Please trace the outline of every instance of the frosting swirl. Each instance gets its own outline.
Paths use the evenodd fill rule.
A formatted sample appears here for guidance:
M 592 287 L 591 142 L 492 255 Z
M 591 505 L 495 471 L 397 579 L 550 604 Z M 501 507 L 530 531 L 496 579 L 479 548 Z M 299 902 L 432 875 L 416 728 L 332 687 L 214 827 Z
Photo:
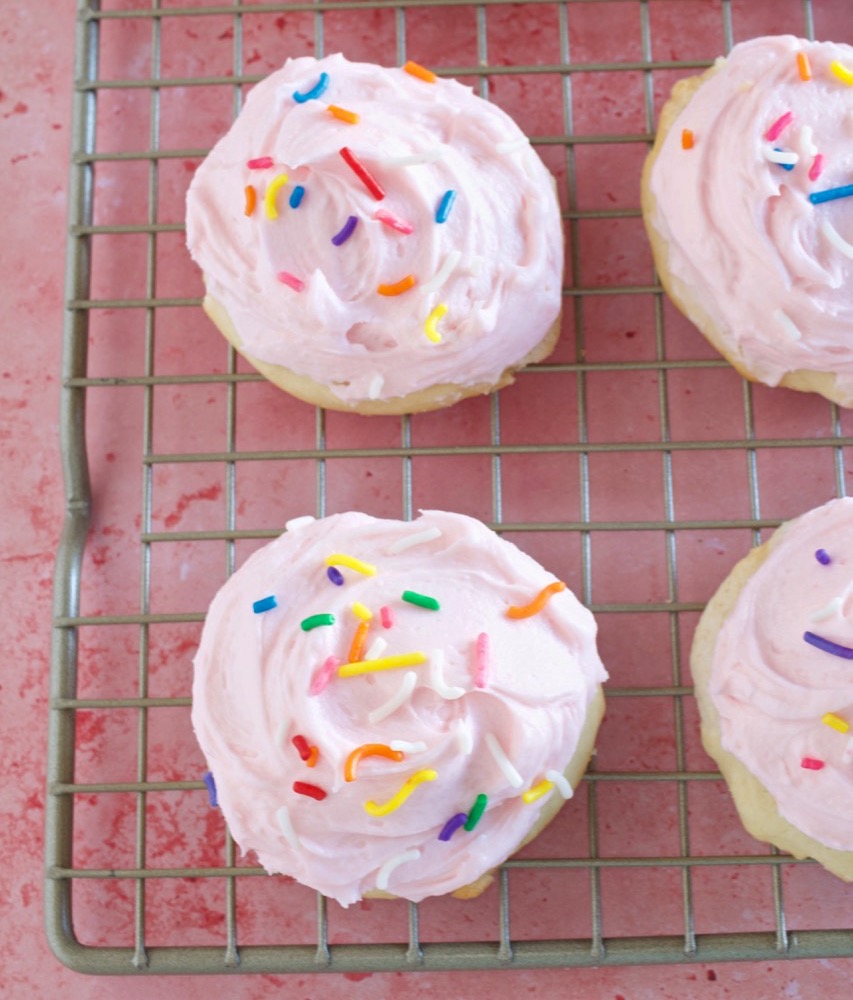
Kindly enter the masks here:
M 686 310 L 708 318 L 725 353 L 760 381 L 776 386 L 786 374 L 803 370 L 834 373 L 845 405 L 853 404 L 853 302 L 849 293 L 853 274 L 853 197 L 813 204 L 809 195 L 849 184 L 853 173 L 853 86 L 839 78 L 833 64 L 853 70 L 853 46 L 810 42 L 790 36 L 762 37 L 741 43 L 705 77 L 663 137 L 650 171 L 649 190 L 653 198 L 649 222 L 666 243 L 666 259 L 661 268 L 685 288 Z M 693 133 L 693 147 L 682 142 L 683 130 Z
M 596 651 L 594 618 L 568 590 L 551 587 L 538 611 L 527 606 L 553 579 L 535 561 L 473 519 L 457 514 L 424 511 L 416 522 L 378 520 L 357 512 L 291 523 L 288 532 L 253 555 L 223 587 L 210 606 L 195 664 L 192 723 L 215 779 L 219 801 L 234 837 L 244 850 L 254 850 L 267 871 L 286 873 L 347 905 L 378 888 L 414 901 L 469 885 L 516 850 L 550 797 L 572 793 L 561 773 L 576 751 L 589 707 L 606 675 Z M 423 656 L 397 669 L 368 669 L 396 656 Z M 276 607 L 254 614 L 253 602 L 275 596 Z M 334 624 L 303 624 L 317 615 L 334 615 Z M 326 566 L 330 561 L 345 580 L 336 586 Z M 360 624 L 370 612 L 360 649 L 355 649 Z M 510 617 L 512 607 L 521 608 L 527 617 Z
M 197 170 L 187 197 L 187 241 L 191 254 L 203 270 L 209 295 L 224 306 L 248 355 L 327 384 L 344 403 L 401 396 L 437 384 L 494 384 L 508 367 L 522 363 L 560 315 L 563 238 L 552 178 L 512 118 L 454 80 L 425 81 L 400 68 L 382 68 L 337 56 L 291 59 L 252 90 L 239 117 Z M 412 276 L 414 283 L 397 294 L 380 293 Z M 244 210 L 246 186 L 254 188 L 252 214 Z M 324 79 L 327 87 L 317 97 L 300 101 Z M 355 124 L 336 116 L 330 107 L 358 117 Z
M 853 851 L 853 742 L 850 735 L 829 724 L 836 719 L 853 724 L 853 662 L 803 640 L 806 633 L 853 650 L 853 499 L 847 498 L 830 502 L 785 525 L 760 567 L 747 581 L 733 610 L 718 633 L 708 690 L 719 716 L 722 747 L 740 760 L 775 797 L 780 814 L 794 826 L 825 846 L 842 851 Z M 824 549 L 830 561 L 823 563 L 814 555 Z

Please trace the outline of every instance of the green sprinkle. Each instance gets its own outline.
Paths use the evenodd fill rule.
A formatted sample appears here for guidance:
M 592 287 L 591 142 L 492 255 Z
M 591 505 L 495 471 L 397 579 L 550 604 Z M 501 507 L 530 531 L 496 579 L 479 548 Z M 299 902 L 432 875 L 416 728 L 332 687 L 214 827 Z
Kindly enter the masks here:
M 486 808 L 488 802 L 488 798 L 486 794 L 481 793 L 477 797 L 474 804 L 469 812 L 467 820 L 464 825 L 464 829 L 469 832 L 474 829 L 480 820 Z
M 428 609 L 436 611 L 440 610 L 440 604 L 435 598 L 412 591 L 407 590 L 402 593 L 402 600 L 415 605 Z
M 335 622 L 335 616 L 330 613 L 323 613 L 310 616 L 301 621 L 301 627 L 303 631 L 309 631 L 317 627 L 333 625 Z

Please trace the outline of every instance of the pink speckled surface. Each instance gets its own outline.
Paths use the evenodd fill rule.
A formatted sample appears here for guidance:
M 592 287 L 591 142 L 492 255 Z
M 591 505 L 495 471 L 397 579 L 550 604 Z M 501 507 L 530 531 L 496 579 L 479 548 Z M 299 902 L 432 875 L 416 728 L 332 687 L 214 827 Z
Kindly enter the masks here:
M 69 6 L 10 0 L 0 35 L 2 189 L 12 210 L 0 251 L 2 302 L 0 540 L 3 658 L 0 699 L 1 997 L 132 998 L 181 992 L 186 998 L 325 998 L 585 996 L 616 1000 L 841 996 L 853 978 L 853 960 L 464 973 L 255 976 L 149 980 L 83 977 L 63 967 L 49 951 L 42 927 L 43 822 L 52 572 L 63 512 L 58 413 L 74 18 Z M 89 444 L 95 512 L 84 567 L 83 614 L 139 613 L 145 390 L 125 387 L 89 392 Z M 601 614 L 601 648 L 617 688 L 671 685 L 673 641 L 687 650 L 697 613 L 682 612 L 675 635 L 665 615 L 644 611 L 641 604 L 671 599 L 663 531 L 593 531 L 591 598 L 596 605 L 628 603 L 632 611 Z M 641 448 L 661 440 L 660 371 L 601 368 L 586 376 L 584 417 L 590 442 L 625 445 L 589 456 L 589 515 L 593 522 L 655 522 L 667 516 L 660 455 Z M 612 781 L 597 786 L 599 850 L 603 857 L 659 857 L 680 852 L 675 783 Z M 666 376 L 668 431 L 675 442 L 741 439 L 744 426 L 741 382 L 727 367 L 671 370 Z M 678 767 L 669 695 L 612 697 L 599 743 L 598 770 L 645 772 Z M 528 375 L 501 395 L 501 440 L 505 445 L 574 443 L 579 439 L 578 374 L 572 370 Z M 502 459 L 503 519 L 510 522 L 572 521 L 581 517 L 579 458 L 567 451 L 548 456 L 512 453 Z M 677 521 L 750 519 L 748 466 L 743 453 L 714 448 L 700 456 L 674 452 L 672 504 Z M 225 830 L 201 791 L 148 796 L 148 866 L 222 864 Z M 590 934 L 587 873 L 512 870 L 512 933 L 516 940 Z M 227 519 L 227 488 L 222 462 L 154 465 L 150 531 L 222 531 Z M 682 933 L 681 890 L 676 870 L 602 871 L 604 935 Z M 237 529 L 273 529 L 315 505 L 315 464 L 310 458 L 239 463 L 234 514 Z M 224 449 L 227 391 L 223 384 L 156 386 L 151 448 L 159 454 Z M 769 870 L 723 865 L 693 871 L 697 932 L 772 929 Z M 146 910 L 148 944 L 222 944 L 224 887 L 212 880 L 149 882 Z M 756 461 L 763 519 L 785 518 L 828 498 L 837 489 L 832 448 L 759 450 Z M 226 573 L 223 542 L 175 541 L 152 545 L 151 611 L 199 612 Z M 648 294 L 584 299 L 587 362 L 655 361 L 654 302 Z M 580 220 L 580 272 L 566 282 L 588 287 L 651 282 L 651 264 L 638 219 Z M 238 912 L 241 944 L 313 940 L 313 894 L 271 879 L 242 879 Z M 242 450 L 315 447 L 315 412 L 259 382 L 240 385 L 235 443 Z M 78 794 L 73 863 L 85 867 L 133 866 L 136 816 L 133 794 Z M 412 506 L 441 505 L 492 520 L 489 456 L 418 456 L 411 462 Z M 581 134 L 644 133 L 642 74 L 613 75 L 589 73 L 574 78 L 574 128 Z M 655 58 L 712 58 L 725 46 L 718 0 L 654 0 L 648 5 Z M 135 712 L 87 710 L 78 717 L 77 781 L 128 781 L 136 778 Z M 642 58 L 638 2 L 569 5 L 573 58 L 584 63 Z M 749 529 L 679 529 L 676 553 L 678 602 L 703 602 L 750 543 Z M 160 375 L 226 371 L 227 352 L 199 310 L 159 309 L 153 368 Z M 327 512 L 361 505 L 372 514 L 400 516 L 403 470 L 399 457 L 327 461 Z M 80 696 L 133 696 L 140 639 L 136 626 L 81 630 Z M 635 208 L 643 145 L 635 142 L 612 154 L 596 144 L 577 148 L 577 209 Z M 491 63 L 557 62 L 556 5 L 488 10 L 488 55 Z M 232 17 L 166 19 L 162 39 L 166 76 L 230 72 Z M 415 8 L 406 13 L 409 55 L 436 66 L 477 64 L 476 18 L 472 8 L 432 12 Z M 809 865 L 782 867 L 789 928 L 853 927 L 852 890 Z M 167 149 L 208 145 L 229 120 L 231 99 L 213 88 L 174 88 L 162 94 L 161 139 Z M 763 849 L 742 831 L 723 787 L 711 781 L 691 784 L 688 831 L 694 855 L 761 854 Z M 95 309 L 91 319 L 90 375 L 138 375 L 144 371 L 143 311 Z M 75 888 L 75 926 L 82 940 L 93 944 L 132 943 L 131 883 L 82 882 Z M 203 768 L 184 707 L 149 712 L 148 780 L 197 780 Z M 246 72 L 262 72 L 314 45 L 313 13 L 243 17 Z M 754 389 L 755 432 L 763 438 L 830 438 L 834 431 L 828 405 L 806 396 Z M 492 76 L 490 93 L 535 136 L 563 134 L 559 77 Z M 395 46 L 395 10 L 331 11 L 324 16 L 325 50 L 387 62 Z M 103 237 L 95 246 L 92 297 L 132 298 L 145 295 L 145 236 Z M 192 623 L 152 627 L 148 662 L 151 697 L 184 697 L 199 627 Z M 96 223 L 140 223 L 147 217 L 147 165 L 126 162 L 98 167 Z M 421 907 L 422 940 L 495 939 L 496 892 L 471 905 L 435 900 Z M 490 444 L 490 402 L 474 400 L 411 422 L 412 445 Z M 98 149 L 134 151 L 147 146 L 148 91 L 101 93 Z M 104 25 L 101 78 L 145 78 L 150 72 L 150 22 L 130 19 Z M 331 942 L 400 940 L 406 928 L 402 903 L 372 903 L 329 913 Z M 329 448 L 398 447 L 401 422 L 331 414 L 325 428 Z M 586 789 L 525 857 L 586 856 L 589 798 Z M 732 2 L 734 39 L 771 30 L 803 30 L 801 2 Z M 580 588 L 581 544 L 575 533 L 509 532 L 509 536 Z M 157 237 L 157 295 L 197 296 L 201 285 L 183 250 L 180 232 Z M 157 221 L 181 222 L 182 194 L 195 162 L 176 158 L 161 164 Z M 668 359 L 714 358 L 689 324 L 664 305 Z M 851 41 L 853 17 L 847 0 L 814 0 L 816 36 Z M 684 767 L 706 771 L 693 701 L 684 699 Z M 574 316 L 568 308 L 557 361 L 573 361 Z M 556 146 L 543 154 L 563 185 L 567 168 Z M 659 71 L 654 80 L 658 104 L 674 75 Z M 236 544 L 238 561 L 260 542 L 246 539 Z

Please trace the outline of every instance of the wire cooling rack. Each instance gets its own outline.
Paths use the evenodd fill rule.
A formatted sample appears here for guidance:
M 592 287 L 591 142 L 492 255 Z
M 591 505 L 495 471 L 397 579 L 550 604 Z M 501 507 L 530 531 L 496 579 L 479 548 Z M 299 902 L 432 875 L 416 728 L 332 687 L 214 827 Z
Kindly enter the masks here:
M 675 79 L 700 70 L 742 38 L 775 31 L 851 40 L 853 17 L 846 0 L 564 0 L 560 2 L 190 3 L 79 0 L 62 412 L 67 515 L 56 571 L 47 810 L 46 924 L 53 949 L 67 965 L 91 973 L 362 971 L 567 966 L 853 955 L 850 891 L 815 865 L 778 855 L 743 833 L 719 775 L 701 750 L 687 664 L 690 637 L 701 607 L 734 562 L 782 520 L 846 491 L 849 417 L 821 399 L 746 385 L 666 302 L 654 277 L 637 206 L 639 169 L 654 132 L 655 113 Z M 228 573 L 294 515 L 357 508 L 399 518 L 429 505 L 476 514 L 563 576 L 599 617 L 601 651 L 612 675 L 596 759 L 576 796 L 546 832 L 502 868 L 495 885 L 476 901 L 373 902 L 345 910 L 285 878 L 269 877 L 238 853 L 207 796 L 189 722 L 191 661 L 207 602 Z M 508 390 L 431 415 L 371 419 L 315 411 L 268 386 L 229 349 L 200 313 L 200 281 L 183 248 L 183 194 L 192 171 L 241 105 L 246 88 L 290 55 L 335 51 L 381 63 L 416 59 L 468 83 L 515 115 L 558 180 L 568 245 L 562 343 L 549 363 L 532 367 Z

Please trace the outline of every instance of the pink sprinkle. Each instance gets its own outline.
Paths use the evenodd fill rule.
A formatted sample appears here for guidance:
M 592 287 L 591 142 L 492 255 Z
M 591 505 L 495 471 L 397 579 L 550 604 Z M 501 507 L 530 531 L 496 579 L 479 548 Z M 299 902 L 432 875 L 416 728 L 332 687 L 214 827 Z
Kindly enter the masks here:
M 374 218 L 389 227 L 403 234 L 411 234 L 414 230 L 414 226 L 410 223 L 400 219 L 384 209 L 380 209 L 374 214 Z
M 327 686 L 336 670 L 340 666 L 341 662 L 336 656 L 329 656 L 312 681 L 309 691 L 309 696 L 315 696 L 321 693 Z
M 793 119 L 793 113 L 789 111 L 784 114 L 772 124 L 765 134 L 765 138 L 769 141 L 775 141 L 786 127 Z
M 805 769 L 816 770 L 820 770 L 824 768 L 825 762 L 819 759 L 807 757 L 801 759 L 801 767 Z
M 812 165 L 809 171 L 808 176 L 811 181 L 817 181 L 823 171 L 824 163 L 824 154 L 818 153 L 815 157 Z
M 380 609 L 380 620 L 382 625 L 385 629 L 391 628 L 394 623 L 394 617 L 391 608 L 387 606 L 382 606 Z
M 281 271 L 277 275 L 278 280 L 298 292 L 302 291 L 304 287 L 304 282 L 289 272 L 285 271 Z
M 274 162 L 271 156 L 264 156 L 248 160 L 247 165 L 249 169 L 267 169 L 273 166 Z
M 490 668 L 489 645 L 489 639 L 487 634 L 482 633 L 477 637 L 476 647 L 475 686 L 478 688 L 485 688 L 487 683 Z

